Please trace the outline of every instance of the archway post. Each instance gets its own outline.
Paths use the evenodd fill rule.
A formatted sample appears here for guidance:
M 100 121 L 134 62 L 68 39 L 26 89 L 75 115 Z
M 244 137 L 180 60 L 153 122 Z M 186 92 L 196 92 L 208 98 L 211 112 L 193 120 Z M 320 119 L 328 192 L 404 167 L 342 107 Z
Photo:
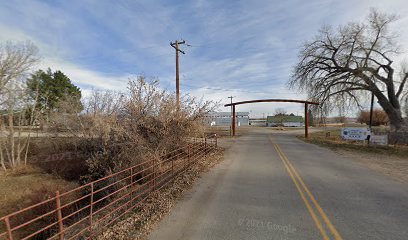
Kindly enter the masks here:
M 232 108 L 233 109 L 232 114 L 232 135 L 235 136 L 236 122 L 236 116 L 235 105 L 233 105 Z
M 305 138 L 309 138 L 308 130 L 309 124 L 308 105 L 311 104 L 315 105 L 319 105 L 319 103 L 318 102 L 306 101 L 302 100 L 284 99 L 263 99 L 259 100 L 253 100 L 238 102 L 223 105 L 226 107 L 231 106 L 232 106 L 232 123 L 231 121 L 232 129 L 232 136 L 235 136 L 236 130 L 236 111 L 235 106 L 237 105 L 253 103 L 268 102 L 282 102 L 299 103 L 303 103 L 305 108 L 305 134 Z

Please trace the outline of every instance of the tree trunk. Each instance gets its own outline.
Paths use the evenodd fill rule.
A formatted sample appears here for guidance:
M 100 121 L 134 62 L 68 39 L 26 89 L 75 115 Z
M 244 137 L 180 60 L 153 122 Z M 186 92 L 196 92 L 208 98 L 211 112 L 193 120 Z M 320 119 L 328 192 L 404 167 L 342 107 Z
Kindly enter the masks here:
M 1 139 L 0 141 L 0 160 L 1 166 L 4 170 L 5 172 L 6 170 L 6 166 L 4 160 L 3 150 L 2 145 L 3 143 Z M 0 130 L 1 132 L 1 127 Z
M 14 131 L 14 114 L 13 109 L 10 105 L 9 107 L 8 116 L 8 122 L 9 134 L 8 138 L 10 146 L 10 150 L 9 159 L 10 165 L 13 169 L 16 165 L 15 160 L 15 150 Z
M 402 111 L 400 107 L 398 106 L 400 108 L 395 108 L 385 97 L 384 95 L 376 95 L 379 103 L 386 113 L 389 119 L 391 128 L 391 131 L 408 131 L 408 124 L 404 119 L 402 116 Z
M 391 130 L 394 131 L 408 131 L 408 126 L 407 122 L 403 119 L 401 112 L 402 111 L 397 111 L 395 110 L 390 113 L 389 114 L 386 110 L 389 120 L 390 120 Z
M 5 159 L 3 151 L 3 146 L 4 142 L 3 135 L 3 131 L 5 132 L 3 127 L 4 121 L 3 123 L 3 119 L 0 119 L 0 163 L 2 168 L 6 171 Z

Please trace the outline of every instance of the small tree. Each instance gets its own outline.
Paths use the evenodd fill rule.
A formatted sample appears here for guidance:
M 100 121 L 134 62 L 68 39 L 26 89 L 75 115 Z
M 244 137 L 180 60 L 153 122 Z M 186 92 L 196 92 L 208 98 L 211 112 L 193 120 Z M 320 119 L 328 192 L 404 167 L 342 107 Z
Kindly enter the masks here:
M 275 108 L 274 116 L 285 116 L 287 115 L 287 111 L 283 108 L 277 108 L 276 110 Z
M 314 113 L 310 108 L 308 111 L 308 125 L 311 126 L 315 126 L 315 117 Z
M 2 113 L 2 117 L 0 123 L 0 160 L 2 168 L 6 171 L 6 158 L 9 167 L 14 168 L 20 165 L 23 161 L 26 163 L 30 137 L 30 131 L 25 137 L 22 133 L 23 121 L 29 116 L 29 123 L 23 124 L 28 126 L 31 131 L 35 118 L 35 103 L 37 99 L 34 95 L 33 99 L 28 93 L 26 86 L 26 75 L 32 66 L 38 61 L 37 54 L 37 49 L 31 42 L 19 43 L 15 44 L 8 41 L 5 45 L 0 45 L 0 109 Z M 15 125 L 19 126 L 16 131 Z
M 37 109 L 40 109 L 43 114 L 46 118 L 47 124 L 49 119 L 50 114 L 54 112 L 62 112 L 67 113 L 67 103 L 69 107 L 70 114 L 74 114 L 83 110 L 83 106 L 81 102 L 81 90 L 71 82 L 71 81 L 65 74 L 60 71 L 52 72 L 50 68 L 47 71 L 39 70 L 34 73 L 28 81 L 27 84 L 33 96 L 38 95 Z
M 283 125 L 283 122 L 285 118 L 286 115 L 287 117 L 287 111 L 285 109 L 281 108 L 277 108 L 274 113 L 275 121 L 276 121 L 280 124 L 278 125 Z

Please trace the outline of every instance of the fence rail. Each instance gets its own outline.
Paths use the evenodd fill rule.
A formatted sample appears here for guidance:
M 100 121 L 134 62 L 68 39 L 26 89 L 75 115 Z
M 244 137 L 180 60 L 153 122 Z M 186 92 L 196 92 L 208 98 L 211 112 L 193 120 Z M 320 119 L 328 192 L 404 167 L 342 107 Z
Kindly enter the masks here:
M 137 207 L 155 191 L 162 188 L 171 182 L 177 176 L 185 171 L 198 160 L 215 149 L 217 145 L 217 138 L 195 139 L 186 146 L 166 154 L 159 159 L 153 159 L 142 162 L 128 168 L 63 193 L 58 192 L 52 197 L 46 200 L 0 218 L 0 224 L 4 224 L 0 228 L 0 239 L 6 239 L 10 240 L 19 239 L 90 239 L 99 234 L 103 229 L 131 211 L 137 211 Z

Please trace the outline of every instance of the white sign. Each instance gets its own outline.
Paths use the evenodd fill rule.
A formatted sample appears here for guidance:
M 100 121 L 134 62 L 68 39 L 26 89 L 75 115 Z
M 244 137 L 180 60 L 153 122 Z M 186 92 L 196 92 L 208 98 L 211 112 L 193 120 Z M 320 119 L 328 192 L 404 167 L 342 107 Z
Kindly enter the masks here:
M 341 131 L 341 135 L 343 139 L 352 140 L 367 140 L 367 137 L 372 134 L 369 128 L 342 128 Z
M 388 135 L 371 135 L 370 138 L 370 144 L 384 145 L 388 145 Z

